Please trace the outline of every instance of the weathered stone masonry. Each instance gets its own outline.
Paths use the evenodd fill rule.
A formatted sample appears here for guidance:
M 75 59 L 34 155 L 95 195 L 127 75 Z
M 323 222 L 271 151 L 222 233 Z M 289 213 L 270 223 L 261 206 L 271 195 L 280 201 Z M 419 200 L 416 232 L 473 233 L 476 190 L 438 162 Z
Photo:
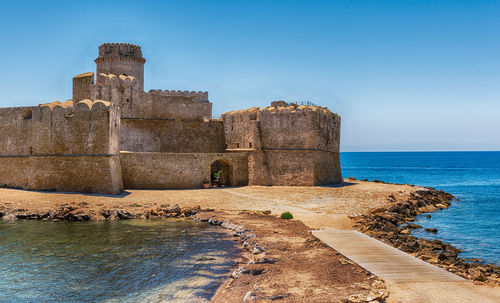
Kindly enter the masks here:
M 212 179 L 214 168 L 223 170 L 222 183 L 229 186 L 256 185 L 296 185 L 307 186 L 329 184 L 342 182 L 339 157 L 340 117 L 323 107 L 304 106 L 278 101 L 265 108 L 253 108 L 225 113 L 220 119 L 212 119 L 212 106 L 207 92 L 156 90 L 144 91 L 144 59 L 139 45 L 107 43 L 99 46 L 99 56 L 95 61 L 97 65 L 97 79 L 93 73 L 84 73 L 73 78 L 73 99 L 63 103 L 55 102 L 38 106 L 0 109 L 0 186 L 39 190 L 71 191 L 116 194 L 125 188 L 159 189 L 178 188 L 199 188 Z

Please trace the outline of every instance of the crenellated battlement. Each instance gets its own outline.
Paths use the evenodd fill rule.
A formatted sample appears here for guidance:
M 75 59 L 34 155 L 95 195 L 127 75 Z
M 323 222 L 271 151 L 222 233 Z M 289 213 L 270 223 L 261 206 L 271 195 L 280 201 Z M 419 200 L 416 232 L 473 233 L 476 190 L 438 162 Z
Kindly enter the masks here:
M 93 100 L 86 99 L 76 103 L 76 107 L 72 100 L 68 100 L 64 102 L 56 101 L 48 103 L 38 105 L 38 107 L 47 107 L 51 109 L 49 110 L 55 111 L 61 108 L 67 110 L 78 110 L 83 111 L 81 110 L 93 111 L 91 110 L 98 111 L 96 110 L 105 111 L 109 111 L 110 106 L 113 106 L 110 102 L 102 100 Z
M 105 43 L 99 46 L 99 57 L 95 59 L 96 63 L 111 59 L 115 60 L 124 60 L 135 61 L 145 63 L 146 61 L 142 56 L 141 47 L 137 45 L 125 43 Z
M 208 97 L 208 92 L 204 91 L 192 91 L 170 90 L 152 89 L 147 93 L 152 94 L 166 96 L 172 96 L 191 97 L 195 97 L 194 99 L 197 101 L 206 102 L 209 100 Z
M 112 87 L 116 87 L 136 89 L 140 89 L 139 84 L 136 78 L 132 76 L 119 75 L 111 74 L 100 73 L 98 76 L 99 81 L 99 85 L 109 86 Z
M 225 126 L 226 143 L 230 149 L 252 148 L 256 149 L 279 150 L 315 150 L 335 153 L 339 153 L 340 133 L 340 116 L 323 107 L 307 105 L 288 104 L 284 101 L 273 101 L 271 106 L 260 108 L 256 107 L 248 109 L 228 112 L 222 115 Z
M 118 194 L 123 188 L 118 154 L 119 150 L 119 116 L 117 108 L 108 102 L 99 100 L 94 101 L 84 100 L 75 104 L 71 100 L 64 102 L 53 102 L 30 107 L 4 108 L 0 110 L 0 185 L 38 190 L 48 190 L 90 192 L 97 192 L 111 194 Z
M 5 143 L 0 145 L 0 155 L 7 156 L 47 155 L 104 154 L 118 154 L 119 122 L 119 116 L 118 109 L 109 102 L 100 100 L 93 101 L 83 100 L 75 104 L 70 100 L 63 102 L 57 101 L 36 106 L 0 109 L 0 142 Z

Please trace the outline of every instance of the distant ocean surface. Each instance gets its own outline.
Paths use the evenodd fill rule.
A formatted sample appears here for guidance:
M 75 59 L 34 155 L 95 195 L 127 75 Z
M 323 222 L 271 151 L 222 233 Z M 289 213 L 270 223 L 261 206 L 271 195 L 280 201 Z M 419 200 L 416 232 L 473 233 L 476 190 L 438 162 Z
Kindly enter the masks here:
M 352 177 L 359 179 L 379 180 L 394 183 L 406 183 L 433 187 L 450 193 L 461 200 L 453 203 L 450 208 L 432 213 L 430 219 L 426 219 L 424 215 L 418 217 L 417 223 L 426 228 L 437 228 L 439 232 L 435 235 L 430 234 L 422 230 L 414 231 L 415 236 L 431 239 L 438 238 L 451 244 L 463 250 L 460 257 L 477 258 L 500 266 L 500 152 L 346 152 L 341 154 L 341 161 L 343 178 Z

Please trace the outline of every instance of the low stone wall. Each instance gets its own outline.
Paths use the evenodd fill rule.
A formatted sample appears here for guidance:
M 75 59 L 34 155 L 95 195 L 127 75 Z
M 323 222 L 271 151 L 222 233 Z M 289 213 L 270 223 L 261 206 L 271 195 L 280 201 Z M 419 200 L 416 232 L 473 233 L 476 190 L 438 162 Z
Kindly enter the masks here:
M 339 154 L 312 150 L 267 150 L 252 152 L 249 157 L 249 185 L 256 185 L 300 186 L 309 186 L 333 184 L 342 182 Z
M 4 157 L 0 156 L 0 187 L 6 187 L 33 190 L 62 191 L 81 192 L 111 194 L 118 194 L 123 190 L 121 174 L 120 161 L 119 156 L 82 156 L 34 156 Z
M 204 182 L 210 181 L 210 170 L 211 164 L 217 160 L 222 160 L 230 164 L 231 168 L 230 186 L 242 186 L 248 184 L 248 154 L 243 152 L 233 153 L 168 153 L 146 152 L 120 152 L 120 156 L 124 186 L 125 188 L 136 189 L 164 189 L 187 188 L 202 188 Z

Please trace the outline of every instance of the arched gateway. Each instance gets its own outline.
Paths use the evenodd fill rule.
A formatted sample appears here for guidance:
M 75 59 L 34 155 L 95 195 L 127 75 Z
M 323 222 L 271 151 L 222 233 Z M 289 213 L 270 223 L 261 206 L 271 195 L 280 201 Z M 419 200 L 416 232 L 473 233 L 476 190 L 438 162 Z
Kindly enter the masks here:
M 210 173 L 211 175 L 211 182 L 213 186 L 231 186 L 234 184 L 233 179 L 233 165 L 229 161 L 222 159 L 214 161 L 211 165 Z

